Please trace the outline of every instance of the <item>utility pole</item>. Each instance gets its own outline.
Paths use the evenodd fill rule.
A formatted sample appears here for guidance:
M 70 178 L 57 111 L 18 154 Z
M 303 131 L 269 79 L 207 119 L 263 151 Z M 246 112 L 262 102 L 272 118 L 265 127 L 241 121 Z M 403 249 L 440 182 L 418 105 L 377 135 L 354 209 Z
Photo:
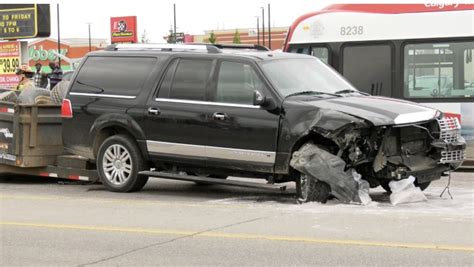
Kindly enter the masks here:
M 88 24 L 88 31 L 89 47 L 89 52 L 91 52 L 91 24 L 93 23 L 89 22 L 85 24 Z
M 177 41 L 177 33 L 176 18 L 176 5 L 174 2 L 173 6 L 174 20 L 174 30 L 173 37 L 174 35 L 174 40 L 173 40 L 176 45 Z
M 57 42 L 58 50 L 58 54 L 61 54 L 60 45 L 60 19 L 59 2 L 57 5 L 57 22 L 58 38 Z M 58 65 L 60 69 L 61 67 L 61 59 L 58 55 Z
M 264 7 L 261 7 L 262 13 L 262 41 L 264 47 L 265 45 L 265 20 Z
M 257 22 L 257 44 L 260 45 L 260 37 L 259 26 L 260 28 L 259 24 L 260 26 L 259 21 L 259 16 L 256 16 Z
M 268 46 L 271 51 L 271 26 L 270 7 L 270 3 L 268 3 Z

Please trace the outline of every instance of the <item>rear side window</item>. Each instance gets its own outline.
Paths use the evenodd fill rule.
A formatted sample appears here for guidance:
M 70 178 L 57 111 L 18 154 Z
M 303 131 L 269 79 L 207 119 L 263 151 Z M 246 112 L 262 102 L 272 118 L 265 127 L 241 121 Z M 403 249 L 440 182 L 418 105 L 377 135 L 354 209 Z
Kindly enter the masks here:
M 156 58 L 136 57 L 89 57 L 81 68 L 73 85 L 71 91 L 79 93 L 106 94 L 113 95 L 136 96 L 143 86 L 148 76 L 152 70 L 156 62 Z
M 212 60 L 190 59 L 180 59 L 175 70 L 169 67 L 168 72 L 175 71 L 173 81 L 170 88 L 169 98 L 175 99 L 192 100 L 202 101 L 206 100 L 206 87 L 209 79 L 212 66 Z M 165 75 L 168 76 L 168 73 Z

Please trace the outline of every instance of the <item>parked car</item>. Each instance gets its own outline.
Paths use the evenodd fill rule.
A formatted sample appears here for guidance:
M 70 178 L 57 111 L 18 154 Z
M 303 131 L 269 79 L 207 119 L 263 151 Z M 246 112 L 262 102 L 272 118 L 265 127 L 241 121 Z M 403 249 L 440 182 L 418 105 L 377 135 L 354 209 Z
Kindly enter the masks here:
M 310 56 L 267 51 L 261 47 L 197 45 L 113 45 L 102 51 L 89 53 L 76 71 L 66 97 L 72 111 L 72 118 L 64 120 L 63 137 L 68 152 L 86 157 L 96 164 L 103 184 L 111 191 L 126 192 L 139 190 L 147 183 L 150 168 L 159 171 L 224 179 L 228 176 L 241 176 L 267 179 L 269 183 L 296 181 L 299 202 L 325 201 L 331 193 L 348 202 L 360 201 L 356 193 L 362 184 L 353 179 L 358 173 L 372 188 L 381 185 L 388 189 L 388 182 L 415 176 L 417 184 L 423 189 L 445 172 L 457 168 L 463 160 L 465 143 L 459 133 L 459 124 L 456 119 L 444 117 L 441 112 L 410 102 L 382 97 L 374 97 L 360 92 L 329 66 Z

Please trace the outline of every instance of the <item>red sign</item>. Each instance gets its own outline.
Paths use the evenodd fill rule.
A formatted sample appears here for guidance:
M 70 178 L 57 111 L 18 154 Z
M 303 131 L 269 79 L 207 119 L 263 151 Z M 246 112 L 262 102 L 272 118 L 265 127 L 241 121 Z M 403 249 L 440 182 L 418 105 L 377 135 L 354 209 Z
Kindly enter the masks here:
M 111 17 L 111 43 L 137 43 L 137 20 L 136 16 L 129 16 L 125 17 Z
M 18 84 L 20 80 L 20 76 L 15 75 L 16 69 L 20 66 L 21 62 L 21 46 L 20 42 L 14 41 L 10 42 L 0 42 L 0 88 L 10 87 L 14 87 Z

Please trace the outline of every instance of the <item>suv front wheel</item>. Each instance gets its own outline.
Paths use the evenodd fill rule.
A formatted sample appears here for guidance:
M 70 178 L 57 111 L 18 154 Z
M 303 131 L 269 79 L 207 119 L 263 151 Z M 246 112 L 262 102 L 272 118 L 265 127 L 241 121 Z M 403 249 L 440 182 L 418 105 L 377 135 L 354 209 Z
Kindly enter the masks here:
M 97 168 L 102 182 L 109 191 L 120 192 L 133 192 L 142 189 L 148 180 L 148 177 L 137 174 L 141 171 L 146 169 L 146 163 L 143 158 L 137 145 L 128 137 L 124 135 L 115 135 L 106 139 L 99 149 L 97 157 Z

